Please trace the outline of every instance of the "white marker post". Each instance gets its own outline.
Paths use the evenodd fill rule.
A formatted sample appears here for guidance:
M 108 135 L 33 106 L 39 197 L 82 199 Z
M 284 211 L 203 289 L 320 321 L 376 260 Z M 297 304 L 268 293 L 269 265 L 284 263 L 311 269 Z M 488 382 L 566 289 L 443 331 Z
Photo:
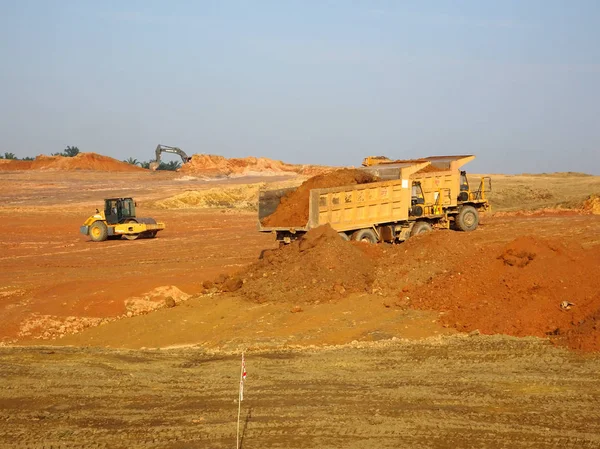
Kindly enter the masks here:
M 236 449 L 239 449 L 239 435 L 240 423 L 241 407 L 241 403 L 243 400 L 243 395 L 244 381 L 247 375 L 245 367 L 245 363 L 244 352 L 242 352 L 242 358 L 239 389 L 238 402 L 238 411 L 237 428 Z

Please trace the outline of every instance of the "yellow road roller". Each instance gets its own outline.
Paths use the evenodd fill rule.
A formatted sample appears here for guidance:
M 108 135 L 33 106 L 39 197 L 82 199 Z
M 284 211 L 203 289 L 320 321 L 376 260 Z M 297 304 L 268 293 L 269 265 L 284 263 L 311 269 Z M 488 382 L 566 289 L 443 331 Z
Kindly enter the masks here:
M 130 240 L 134 240 L 140 238 L 154 238 L 158 232 L 165 229 L 165 223 L 156 222 L 153 218 L 140 218 L 136 216 L 136 202 L 131 198 L 110 198 L 104 200 L 104 210 L 101 211 L 97 209 L 95 214 L 89 217 L 80 228 L 80 232 L 85 235 L 89 235 L 92 241 L 97 242 L 124 238 Z

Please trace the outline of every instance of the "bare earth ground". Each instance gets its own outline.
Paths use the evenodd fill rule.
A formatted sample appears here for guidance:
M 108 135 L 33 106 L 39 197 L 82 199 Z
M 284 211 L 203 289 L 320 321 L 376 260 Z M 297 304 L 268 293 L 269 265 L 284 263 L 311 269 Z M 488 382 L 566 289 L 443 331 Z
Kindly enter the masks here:
M 302 351 L 247 352 L 248 375 L 242 407 L 242 448 L 397 448 L 600 448 L 600 379 L 598 358 L 587 358 L 546 346 L 541 340 L 478 336 L 367 344 Z M 199 349 L 140 351 L 40 347 L 36 348 L 0 348 L 2 383 L 0 390 L 0 447 L 60 448 L 228 448 L 235 447 L 239 366 L 239 355 L 208 354 Z
M 600 394 L 597 355 L 587 356 L 552 347 L 542 340 L 459 335 L 436 324 L 436 314 L 384 307 L 378 295 L 353 296 L 342 302 L 303 306 L 302 313 L 290 313 L 290 304 L 254 304 L 226 295 L 198 296 L 203 282 L 221 273 L 232 273 L 258 258 L 262 250 L 274 247 L 273 237 L 257 233 L 255 213 L 235 210 L 150 208 L 153 202 L 192 189 L 262 181 L 243 179 L 214 182 L 187 179 L 173 173 L 103 173 L 0 172 L 0 289 L 1 341 L 56 346 L 0 347 L 0 393 L 0 446 L 11 447 L 231 447 L 235 444 L 236 392 L 240 361 L 234 351 L 247 347 L 249 376 L 243 409 L 245 426 L 243 447 L 600 447 L 597 404 Z M 488 217 L 471 237 L 482 245 L 504 243 L 519 235 L 534 235 L 558 240 L 575 238 L 586 248 L 600 244 L 600 216 L 565 213 L 551 215 Z M 105 197 L 132 195 L 139 200 L 139 214 L 167 222 L 167 229 L 154 240 L 91 242 L 77 232 L 80 225 Z M 519 199 L 512 187 L 531 193 L 533 207 L 552 207 L 561 201 L 540 191 L 561 192 L 571 201 L 598 190 L 598 177 L 577 177 L 575 191 L 566 191 L 563 179 L 524 177 L 506 179 L 499 209 L 511 210 Z M 173 308 L 125 319 L 126 300 L 169 285 L 195 297 Z M 59 339 L 40 340 L 44 331 L 31 323 L 45 317 L 123 318 Z M 161 350 L 141 349 L 194 344 L 193 348 Z M 31 335 L 21 335 L 24 323 L 33 326 Z M 352 343 L 348 346 L 327 349 L 322 346 Z

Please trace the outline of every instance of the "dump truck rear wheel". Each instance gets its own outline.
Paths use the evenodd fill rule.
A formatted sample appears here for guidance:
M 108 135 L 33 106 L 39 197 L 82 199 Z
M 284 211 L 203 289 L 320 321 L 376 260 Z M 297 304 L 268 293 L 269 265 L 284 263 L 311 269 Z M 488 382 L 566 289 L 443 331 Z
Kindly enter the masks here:
M 455 225 L 458 230 L 465 232 L 473 231 L 478 227 L 479 221 L 479 215 L 477 210 L 472 206 L 463 206 L 455 218 Z
M 101 221 L 95 221 L 90 227 L 89 234 L 92 240 L 93 241 L 98 242 L 107 240 L 108 235 L 108 231 L 107 227 L 105 223 Z
M 345 241 L 351 241 L 350 236 L 344 232 L 340 232 L 338 233 L 341 239 Z
M 379 239 L 377 235 L 374 230 L 370 229 L 362 229 L 357 231 L 353 234 L 352 239 L 356 241 L 361 241 L 371 243 L 377 243 Z
M 414 225 L 411 231 L 411 236 L 413 236 L 424 233 L 429 232 L 431 232 L 433 228 L 431 224 L 425 221 L 419 221 L 414 224 Z

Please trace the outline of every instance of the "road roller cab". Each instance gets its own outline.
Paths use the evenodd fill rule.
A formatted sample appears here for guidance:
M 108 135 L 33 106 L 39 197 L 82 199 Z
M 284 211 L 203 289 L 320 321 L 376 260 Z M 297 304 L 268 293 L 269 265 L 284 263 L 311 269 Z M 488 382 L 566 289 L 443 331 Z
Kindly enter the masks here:
M 110 239 L 120 239 L 122 235 L 129 240 L 134 240 L 138 238 L 154 238 L 159 231 L 165 228 L 164 223 L 158 223 L 152 218 L 140 218 L 136 216 L 136 202 L 131 198 L 110 198 L 105 200 L 103 211 L 96 210 L 96 213 L 88 218 L 80 229 L 80 232 L 91 237 L 91 241 L 102 241 Z

